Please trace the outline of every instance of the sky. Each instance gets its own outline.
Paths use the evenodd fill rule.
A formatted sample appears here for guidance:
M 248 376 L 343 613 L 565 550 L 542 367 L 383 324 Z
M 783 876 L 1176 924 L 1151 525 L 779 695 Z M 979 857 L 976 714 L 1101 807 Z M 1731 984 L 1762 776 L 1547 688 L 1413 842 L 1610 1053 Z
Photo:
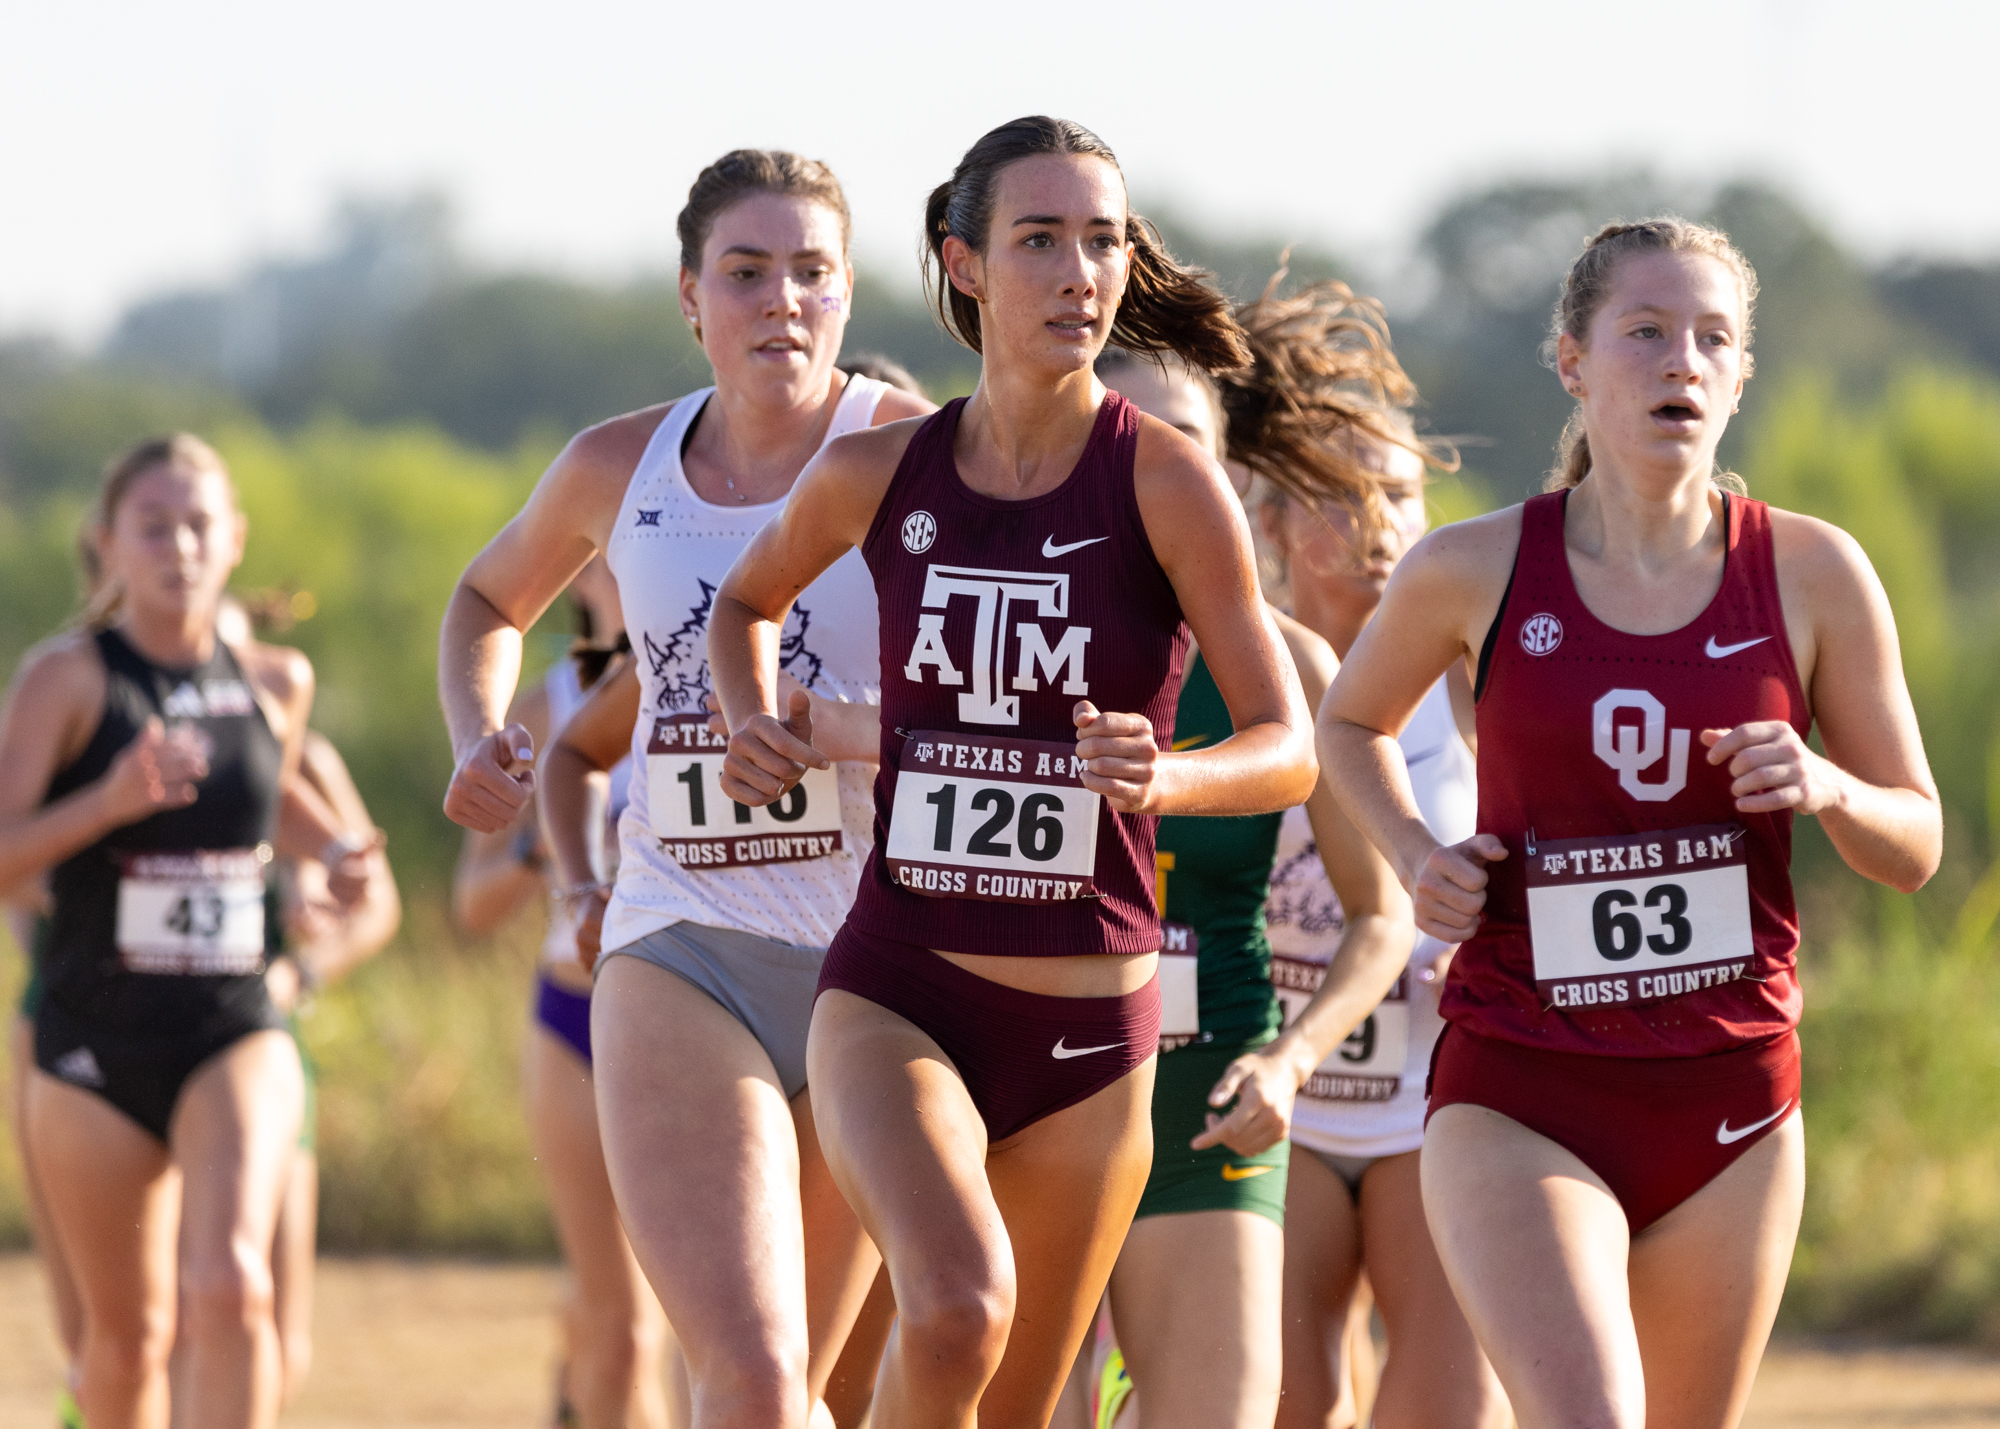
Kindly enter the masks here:
M 18 2 L 0 9 L 0 332 L 40 329 L 88 343 L 135 297 L 226 277 L 257 255 L 308 251 L 340 197 L 441 189 L 454 199 L 464 243 L 483 260 L 610 278 L 671 263 L 673 219 L 698 168 L 732 146 L 786 147 L 830 162 L 854 210 L 857 263 L 911 284 L 921 201 L 981 131 L 1022 113 L 1051 112 L 1091 126 L 1118 151 L 1131 188 L 1222 232 L 1262 232 L 1392 265 L 1442 200 L 1479 184 L 1641 163 L 1684 182 L 1747 175 L 1779 182 L 1864 255 L 2000 256 L 1991 60 L 2000 50 L 2000 5 L 1920 0 L 1696 0 L 1643 6 L 1602 0 L 1405 0 L 1372 4 L 1072 0 L 1043 4 L 567 0 L 560 4 L 345 0 L 337 7 L 197 0 L 175 4 Z

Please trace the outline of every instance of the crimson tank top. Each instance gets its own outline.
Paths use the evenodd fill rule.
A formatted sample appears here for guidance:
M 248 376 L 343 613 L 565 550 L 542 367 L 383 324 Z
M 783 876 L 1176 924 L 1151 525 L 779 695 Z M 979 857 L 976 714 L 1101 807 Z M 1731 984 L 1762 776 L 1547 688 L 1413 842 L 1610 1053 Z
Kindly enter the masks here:
M 1492 865 L 1485 919 L 1454 960 L 1440 1010 L 1448 1020 L 1478 1034 L 1553 1050 L 1630 1057 L 1696 1057 L 1769 1040 L 1797 1025 L 1802 1003 L 1794 965 L 1799 932 L 1789 873 L 1791 815 L 1738 813 L 1726 766 L 1709 766 L 1699 731 L 1783 719 L 1805 737 L 1811 722 L 1781 610 L 1767 506 L 1725 494 L 1726 557 L 1721 587 L 1701 615 L 1675 632 L 1648 636 L 1617 631 L 1592 616 L 1575 590 L 1564 541 L 1565 492 L 1527 501 L 1514 573 L 1496 619 L 1477 709 L 1479 830 L 1503 839 L 1509 857 Z
M 1154 556 L 1134 495 L 1138 413 L 1117 393 L 1108 391 L 1076 467 L 1055 491 L 1023 501 L 997 499 L 969 490 L 958 474 L 952 447 L 965 399 L 954 400 L 924 422 L 907 448 L 862 549 L 876 585 L 882 658 L 882 754 L 875 789 L 875 842 L 849 919 L 862 931 L 943 951 L 988 955 L 1140 954 L 1162 946 L 1153 889 L 1156 818 L 1116 812 L 1081 789 L 1075 777 L 1073 706 L 1085 696 L 1103 711 L 1139 712 L 1150 721 L 1161 749 L 1168 747 L 1188 639 L 1176 593 Z M 914 772 L 899 811 L 899 765 Z

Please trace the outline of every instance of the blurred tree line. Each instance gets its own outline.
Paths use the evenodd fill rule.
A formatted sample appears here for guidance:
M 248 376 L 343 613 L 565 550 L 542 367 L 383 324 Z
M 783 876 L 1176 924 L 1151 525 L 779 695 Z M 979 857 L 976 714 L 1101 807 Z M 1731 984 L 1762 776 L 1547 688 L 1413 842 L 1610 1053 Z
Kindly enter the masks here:
M 270 636 L 305 648 L 320 672 L 316 722 L 343 749 L 391 844 L 413 913 L 401 949 L 328 997 L 311 1040 L 330 1070 L 326 1119 L 329 1235 L 345 1246 L 534 1250 L 550 1243 L 515 1130 L 496 1131 L 488 1101 L 513 1095 L 508 1029 L 533 940 L 503 940 L 499 961 L 457 960 L 440 910 L 458 837 L 437 808 L 451 766 L 433 691 L 437 619 L 456 576 L 574 429 L 703 383 L 707 369 L 680 318 L 671 271 L 614 285 L 481 267 L 456 245 L 446 204 L 422 197 L 345 205 L 316 253 L 259 263 L 230 283 L 141 301 L 87 354 L 31 337 L 0 338 L 0 657 L 7 665 L 76 610 L 73 540 L 105 458 L 134 438 L 177 425 L 205 433 L 231 461 L 253 529 L 240 586 L 311 595 L 288 605 L 307 619 Z M 2000 981 L 1988 974 L 2000 901 L 2000 635 L 2000 263 L 1862 263 L 1779 190 L 1750 182 L 1686 190 L 1634 171 L 1570 183 L 1509 183 L 1445 204 L 1395 271 L 1372 272 L 1297 235 L 1227 239 L 1188 212 L 1152 211 L 1175 253 L 1209 268 L 1240 298 L 1257 294 L 1288 247 L 1294 280 L 1336 276 L 1387 299 L 1400 353 L 1424 392 L 1423 425 L 1460 441 L 1467 469 L 1438 488 L 1441 517 L 1517 500 L 1539 486 L 1569 402 L 1537 356 L 1561 272 L 1598 225 L 1669 209 L 1722 224 L 1759 268 L 1758 369 L 1722 454 L 1758 496 L 1838 522 L 1867 548 L 1896 607 L 1912 689 L 1947 807 L 1947 865 L 1930 890 L 1903 899 L 1842 876 L 1814 821 L 1801 821 L 1798 861 L 1807 928 L 1808 1076 L 1815 1170 L 1791 1312 L 1797 1322 L 2000 1335 Z M 971 389 L 977 362 L 943 336 L 920 297 L 861 272 L 846 347 L 900 359 L 942 397 Z M 562 652 L 568 616 L 559 604 L 530 642 L 530 673 Z M 19 1232 L 0 1150 L 0 1239 Z

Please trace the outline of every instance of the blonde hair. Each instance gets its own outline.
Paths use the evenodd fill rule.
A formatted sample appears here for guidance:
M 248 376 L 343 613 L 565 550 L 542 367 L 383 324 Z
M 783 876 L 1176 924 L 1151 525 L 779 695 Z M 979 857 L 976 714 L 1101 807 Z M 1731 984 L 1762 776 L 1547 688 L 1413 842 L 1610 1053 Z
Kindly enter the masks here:
M 1686 253 L 1709 257 L 1725 265 L 1736 278 L 1743 301 L 1742 376 L 1747 381 L 1753 374 L 1752 344 L 1758 281 L 1754 268 L 1723 231 L 1669 214 L 1636 223 L 1607 225 L 1591 238 L 1566 275 L 1541 352 L 1543 363 L 1554 369 L 1563 335 L 1582 345 L 1595 316 L 1609 296 L 1616 267 L 1623 258 L 1640 253 Z M 1558 441 L 1556 462 L 1544 485 L 1551 492 L 1576 487 L 1591 470 L 1591 458 L 1580 406 L 1572 412 Z M 1717 485 L 1743 494 L 1747 489 L 1735 472 L 1716 472 L 1712 478 Z
M 89 629 L 103 628 L 116 618 L 124 597 L 121 585 L 104 572 L 96 541 L 112 527 L 118 510 L 139 477 L 162 465 L 213 472 L 222 477 L 234 505 L 235 494 L 226 463 L 217 451 L 201 438 L 185 432 L 175 432 L 137 442 L 114 457 L 103 470 L 98 493 L 78 533 L 77 546 L 83 581 L 84 608 L 75 623 Z

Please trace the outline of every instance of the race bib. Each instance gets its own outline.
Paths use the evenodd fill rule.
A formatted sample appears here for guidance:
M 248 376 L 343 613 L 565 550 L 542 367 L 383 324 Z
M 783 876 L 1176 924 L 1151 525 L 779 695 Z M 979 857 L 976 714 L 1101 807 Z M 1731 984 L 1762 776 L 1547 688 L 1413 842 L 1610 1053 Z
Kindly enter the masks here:
M 706 714 L 692 713 L 655 718 L 647 748 L 648 810 L 652 829 L 667 856 L 684 867 L 727 868 L 825 858 L 842 848 L 843 829 L 837 775 L 833 769 L 809 769 L 785 796 L 766 806 L 754 807 L 736 802 L 722 792 L 720 778 L 729 738 L 710 729 Z
M 1578 1008 L 1649 1003 L 1714 986 L 1747 974 L 1754 955 L 1748 896 L 1745 830 L 1739 825 L 1711 825 L 1624 836 L 1530 842 L 1526 882 L 1535 977 L 1539 991 L 1553 1008 Z
M 1410 1024 L 1408 974 L 1404 974 L 1363 1022 L 1322 1062 L 1300 1087 L 1298 1095 L 1321 1101 L 1346 1102 L 1386 1102 L 1394 1099 L 1400 1088 L 1408 1053 Z M 1324 980 L 1325 965 L 1274 954 L 1271 978 L 1282 1010 L 1283 1024 L 1287 1028 L 1301 1015 Z
M 1198 936 L 1191 926 L 1173 922 L 1162 922 L 1163 944 L 1158 961 L 1158 974 L 1162 1011 L 1160 1050 L 1171 1051 L 1195 1041 L 1201 1034 L 1198 982 Z
M 925 731 L 909 734 L 903 747 L 884 856 L 890 875 L 901 886 L 926 895 L 1036 904 L 1093 896 L 1100 796 L 1082 786 L 1075 744 Z
M 254 849 L 133 855 L 124 861 L 117 895 L 116 940 L 122 966 L 129 972 L 160 975 L 254 975 L 262 970 L 266 946 L 265 907 L 265 867 L 272 855 L 266 843 Z

